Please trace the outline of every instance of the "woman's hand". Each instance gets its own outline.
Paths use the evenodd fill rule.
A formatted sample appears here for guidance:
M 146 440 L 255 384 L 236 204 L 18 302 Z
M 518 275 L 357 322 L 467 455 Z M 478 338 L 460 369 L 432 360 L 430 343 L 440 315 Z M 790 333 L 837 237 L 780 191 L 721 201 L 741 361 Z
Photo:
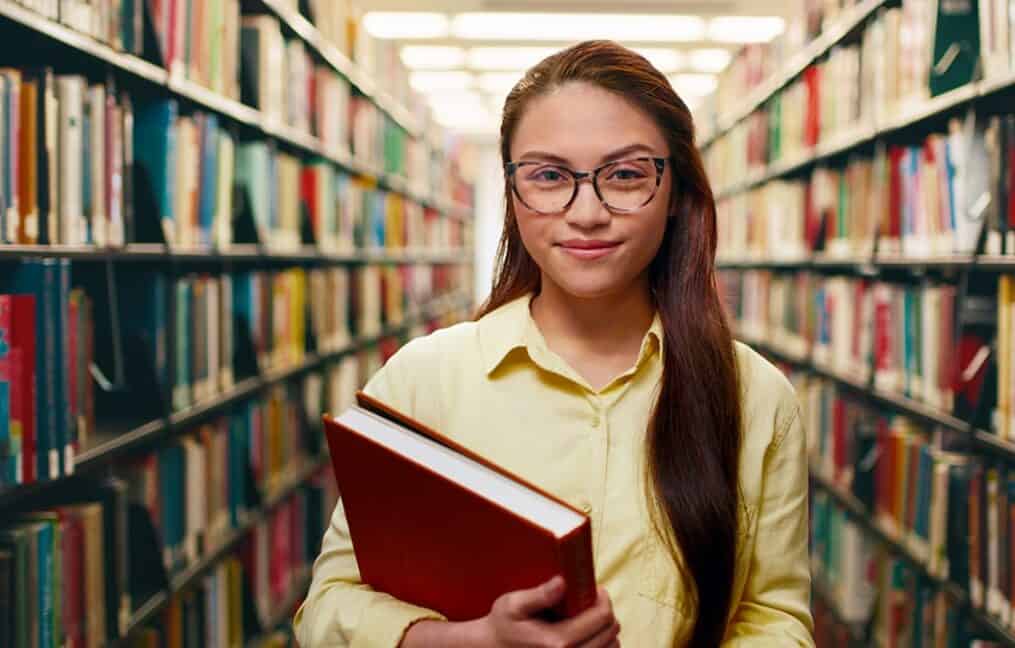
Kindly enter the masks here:
M 604 588 L 599 588 L 597 601 L 591 608 L 572 618 L 553 623 L 542 620 L 537 615 L 558 603 L 565 592 L 563 578 L 556 577 L 546 583 L 531 589 L 506 593 L 498 598 L 487 616 L 473 621 L 458 623 L 423 621 L 413 625 L 402 640 L 401 648 L 419 648 L 435 646 L 466 646 L 478 648 L 619 648 L 619 624 L 614 616 L 609 596 Z

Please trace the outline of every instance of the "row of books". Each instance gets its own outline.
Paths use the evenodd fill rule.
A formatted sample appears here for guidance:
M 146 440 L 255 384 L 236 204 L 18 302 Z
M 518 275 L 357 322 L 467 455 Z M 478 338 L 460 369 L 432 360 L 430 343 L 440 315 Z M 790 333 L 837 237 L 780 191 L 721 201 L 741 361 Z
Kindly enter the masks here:
M 787 63 L 808 42 L 839 27 L 859 20 L 864 29 L 858 38 L 846 29 L 840 42 L 834 43 L 827 58 L 815 62 L 785 89 L 771 96 L 748 131 L 762 140 L 772 136 L 789 146 L 775 148 L 785 155 L 800 146 L 812 146 L 859 123 L 870 125 L 904 111 L 928 98 L 970 82 L 979 69 L 985 78 L 1003 77 L 1015 69 L 1015 19 L 1011 18 L 1011 0 L 984 0 L 980 2 L 935 5 L 915 0 L 904 0 L 896 6 L 879 6 L 892 3 L 861 2 L 827 3 L 805 0 L 806 6 L 782 36 L 769 43 L 748 46 L 736 56 L 721 76 L 713 107 L 718 111 L 728 107 L 740 108 L 744 96 L 784 70 Z M 812 10 L 815 4 L 835 6 L 835 11 Z M 939 64 L 947 54 L 949 65 Z
M 71 289 L 69 261 L 47 259 L 29 261 L 5 270 L 0 281 L 0 484 L 7 485 L 55 478 L 73 472 L 75 454 L 81 440 L 89 437 L 95 426 L 94 386 L 90 371 L 94 356 L 95 327 L 92 302 L 81 288 Z
M 83 280 L 71 289 L 71 265 L 68 260 L 24 260 L 8 267 L 0 291 L 0 485 L 25 484 L 72 474 L 77 451 L 91 445 L 96 426 L 96 369 L 110 371 L 122 361 L 125 379 L 138 397 L 128 407 L 107 407 L 107 419 L 130 411 L 144 421 L 208 402 L 232 388 L 237 381 L 270 370 L 282 370 L 300 365 L 309 353 L 325 354 L 342 350 L 356 338 L 371 339 L 417 315 L 421 305 L 467 281 L 467 267 L 422 265 L 301 268 L 174 276 L 162 270 L 142 269 L 117 282 L 117 312 L 123 337 L 113 341 L 110 334 L 94 335 L 96 330 L 110 330 L 112 323 L 105 283 Z M 93 306 L 91 295 L 100 298 Z
M 37 12 L 41 15 L 89 36 L 118 50 L 131 53 L 139 56 L 143 54 L 143 22 L 146 0 L 18 0 L 18 4 Z
M 125 222 L 130 221 L 133 204 L 131 179 L 133 114 L 129 95 L 117 92 L 111 83 L 90 83 L 84 76 L 56 74 L 46 67 L 23 68 L 7 67 L 0 70 L 0 243 L 51 243 L 117 245 L 125 243 Z
M 51 68 L 0 68 L 0 243 L 118 246 L 128 242 L 151 240 L 152 234 L 134 220 L 155 212 L 163 239 L 172 244 L 227 247 L 234 240 L 233 225 L 238 210 L 250 211 L 261 243 L 291 249 L 302 244 L 303 209 L 308 209 L 314 240 L 325 250 L 348 251 L 369 241 L 381 246 L 423 246 L 428 229 L 449 230 L 431 235 L 431 240 L 462 240 L 462 222 L 444 218 L 397 193 L 375 189 L 375 180 L 356 177 L 321 159 L 303 160 L 266 140 L 238 141 L 235 130 L 215 114 L 198 111 L 183 115 L 175 98 L 133 105 L 129 94 L 117 91 L 111 82 L 93 83 L 84 76 L 55 74 Z M 389 145 L 385 160 L 400 155 Z M 234 192 L 241 191 L 242 201 L 235 201 Z M 378 232 L 368 238 L 367 229 Z
M 971 254 L 978 251 L 994 255 L 1015 255 L 1015 193 L 1010 188 L 1015 178 L 1015 115 L 993 116 L 977 123 L 976 118 L 952 119 L 947 134 L 930 134 L 920 146 L 876 145 L 872 158 L 853 154 L 841 168 L 820 165 L 802 179 L 777 179 L 719 202 L 718 206 L 721 258 L 799 260 L 816 253 L 831 258 L 868 258 L 876 246 L 879 253 L 917 257 Z M 978 247 L 984 229 L 983 245 Z
M 121 626 L 108 626 L 107 605 L 115 600 L 107 589 L 114 568 L 108 562 L 112 552 L 147 551 L 140 544 L 149 538 L 119 535 L 122 531 L 105 507 L 112 502 L 95 501 L 64 505 L 19 516 L 0 530 L 0 598 L 5 604 L 0 626 L 0 641 L 11 648 L 52 647 L 100 648 L 123 634 Z M 260 635 L 275 616 L 275 608 L 294 598 L 294 588 L 306 587 L 300 576 L 306 575 L 315 556 L 337 497 L 333 477 L 320 473 L 269 510 L 247 533 L 235 551 L 210 568 L 209 572 L 186 590 L 174 593 L 155 621 L 133 631 L 129 637 L 131 645 L 180 646 L 234 646 Z M 141 586 L 132 581 L 126 592 L 128 599 Z
M 873 409 L 867 402 L 844 393 L 834 383 L 814 377 L 797 377 L 809 432 L 808 444 L 812 471 L 860 502 L 882 532 L 895 541 L 936 580 L 953 582 L 969 592 L 971 605 L 986 612 L 1007 628 L 1014 628 L 1012 579 L 1015 551 L 1011 542 L 1015 517 L 1015 477 L 1005 465 L 961 451 L 959 436 L 921 426 L 907 417 Z M 841 570 L 832 569 L 831 574 L 847 576 L 839 581 L 844 614 L 859 617 L 872 585 L 865 573 L 863 543 L 847 535 L 828 531 L 824 536 L 838 538 Z
M 863 636 L 856 645 L 876 645 L 888 648 L 902 648 L 912 646 L 964 646 L 984 648 L 992 643 L 983 643 L 961 605 L 940 588 L 911 563 L 880 542 L 836 504 L 834 498 L 821 490 L 811 493 L 811 556 L 813 579 L 827 592 L 836 616 L 853 628 L 861 628 Z M 818 646 L 831 648 L 851 645 L 841 625 L 815 614 L 815 639 Z
M 150 188 L 165 240 L 184 245 L 211 244 L 226 248 L 232 240 L 235 211 L 249 210 L 260 241 L 276 249 L 294 249 L 303 243 L 304 210 L 309 220 L 309 228 L 317 245 L 326 250 L 349 251 L 358 248 L 400 248 L 447 241 L 453 244 L 462 240 L 464 224 L 455 219 L 443 218 L 434 210 L 427 209 L 399 194 L 378 189 L 372 180 L 354 177 L 323 159 L 304 160 L 282 150 L 266 139 L 238 142 L 212 114 L 180 115 L 177 102 L 171 99 L 138 107 L 135 144 L 146 187 Z M 234 204 L 233 185 L 240 191 L 241 204 Z
M 1009 360 L 998 357 L 998 370 L 990 370 L 986 355 L 1000 323 L 1009 327 L 1010 305 L 1001 307 L 995 295 L 998 280 L 993 278 L 972 285 L 960 304 L 956 286 L 927 279 L 908 284 L 843 276 L 828 276 L 810 272 L 726 271 L 720 274 L 729 309 L 741 335 L 749 341 L 760 340 L 819 367 L 864 385 L 872 378 L 875 389 L 923 402 L 940 411 L 991 429 L 1006 439 L 1010 434 L 1011 379 L 997 380 L 995 387 L 985 386 L 988 375 L 1010 371 Z
M 266 622 L 282 599 L 286 598 L 296 573 L 308 567 L 317 551 L 337 496 L 330 470 L 314 472 L 312 483 L 261 516 L 264 501 L 292 486 L 293 481 L 323 450 L 320 416 L 322 411 L 336 411 L 348 405 L 369 371 L 393 351 L 376 346 L 345 357 L 307 375 L 270 387 L 263 395 L 235 405 L 228 414 L 198 426 L 116 466 L 109 479 L 78 481 L 72 490 L 52 491 L 15 505 L 16 511 L 5 512 L 0 538 L 0 584 L 9 602 L 0 621 L 0 646 L 106 645 L 106 639 L 125 635 L 130 616 L 185 569 L 195 565 L 242 529 L 251 531 L 239 549 L 261 623 Z M 98 520 L 84 544 L 64 528 L 65 508 L 79 506 Z M 61 587 L 72 580 L 67 569 L 89 569 L 83 618 L 78 618 L 78 587 Z M 70 639 L 79 631 L 91 638 L 77 644 Z M 41 634 L 52 637 L 53 643 L 30 638 Z M 40 520 L 53 523 L 47 531 L 36 523 Z M 47 581 L 35 576 L 53 570 Z M 49 537 L 36 538 L 35 532 L 48 533 Z

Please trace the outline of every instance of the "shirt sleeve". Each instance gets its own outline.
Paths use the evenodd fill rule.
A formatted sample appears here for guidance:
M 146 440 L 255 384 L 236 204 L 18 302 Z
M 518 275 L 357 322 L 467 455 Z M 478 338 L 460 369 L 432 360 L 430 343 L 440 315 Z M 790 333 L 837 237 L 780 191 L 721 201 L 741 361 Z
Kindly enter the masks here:
M 305 600 L 294 617 L 294 628 L 300 648 L 397 648 L 410 625 L 424 619 L 446 620 L 434 611 L 409 604 L 372 589 L 361 581 L 342 501 L 335 508 L 322 543 L 322 549 L 314 564 L 312 582 Z M 408 413 L 414 413 L 414 391 L 411 369 L 419 359 L 419 344 L 410 343 L 393 356 L 381 370 L 377 372 L 364 389 L 370 395 Z
M 776 422 L 778 427 L 766 454 L 756 542 L 743 596 L 728 627 L 723 648 L 778 646 L 814 647 L 813 624 L 810 612 L 810 582 L 808 548 L 807 465 L 805 442 L 798 406 L 794 399 L 789 407 L 789 414 Z

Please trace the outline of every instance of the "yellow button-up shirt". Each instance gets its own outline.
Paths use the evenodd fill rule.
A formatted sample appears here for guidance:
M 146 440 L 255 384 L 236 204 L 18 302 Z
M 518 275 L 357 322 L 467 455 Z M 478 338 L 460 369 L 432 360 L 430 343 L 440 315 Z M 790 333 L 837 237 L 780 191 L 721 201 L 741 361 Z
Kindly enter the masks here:
M 364 390 L 587 512 L 591 518 L 595 570 L 598 582 L 609 591 L 621 628 L 621 645 L 637 648 L 682 646 L 691 632 L 684 583 L 667 551 L 652 530 L 644 487 L 646 429 L 661 377 L 662 330 L 658 315 L 645 335 L 636 364 L 598 392 L 549 348 L 529 313 L 530 295 L 511 302 L 475 322 L 459 324 L 407 343 L 370 381 Z M 798 405 L 790 384 L 777 369 L 743 344 L 736 346 L 743 391 L 744 431 L 740 461 L 741 513 L 731 613 L 723 646 L 812 646 L 808 560 L 807 465 Z M 296 636 L 302 648 L 395 648 L 413 621 L 442 618 L 439 614 L 373 590 L 361 582 L 343 508 L 339 502 L 324 538 L 308 595 L 294 618 Z M 405 552 L 412 552 L 412 538 L 406 539 Z

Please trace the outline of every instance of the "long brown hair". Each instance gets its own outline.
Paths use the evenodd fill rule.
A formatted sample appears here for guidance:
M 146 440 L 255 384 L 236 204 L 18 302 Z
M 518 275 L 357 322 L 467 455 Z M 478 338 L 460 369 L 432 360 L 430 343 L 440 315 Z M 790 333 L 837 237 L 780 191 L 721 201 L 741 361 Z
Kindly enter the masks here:
M 665 514 L 673 537 L 656 527 L 679 569 L 693 586 L 694 623 L 690 646 L 718 646 L 724 634 L 730 606 L 736 551 L 739 497 L 738 470 L 741 435 L 740 387 L 731 332 L 723 310 L 715 278 L 716 218 L 714 198 L 695 144 L 691 113 L 664 76 L 639 54 L 610 41 L 589 41 L 554 54 L 529 70 L 510 92 L 504 106 L 501 130 L 502 162 L 510 162 L 510 143 L 528 102 L 570 81 L 582 81 L 612 91 L 638 106 L 655 120 L 668 142 L 672 166 L 672 187 L 667 226 L 660 249 L 649 268 L 649 287 L 665 333 L 661 390 L 648 426 L 647 443 L 648 476 L 651 496 L 649 510 Z M 479 317 L 524 294 L 540 291 L 540 269 L 523 246 L 513 208 L 509 184 L 505 178 L 506 217 L 497 253 L 497 268 L 490 297 L 478 310 Z

